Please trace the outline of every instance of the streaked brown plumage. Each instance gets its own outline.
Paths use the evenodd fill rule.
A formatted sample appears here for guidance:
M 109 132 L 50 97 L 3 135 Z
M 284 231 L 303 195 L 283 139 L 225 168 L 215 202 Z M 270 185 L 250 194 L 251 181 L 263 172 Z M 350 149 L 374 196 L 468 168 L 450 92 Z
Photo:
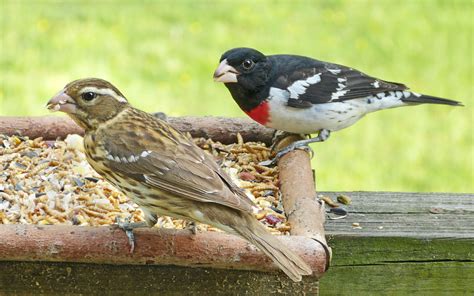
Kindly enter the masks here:
M 212 225 L 227 232 L 239 235 L 254 244 L 272 259 L 293 281 L 300 281 L 302 275 L 312 274 L 311 268 L 300 258 L 267 231 L 253 215 L 254 205 L 240 188 L 236 186 L 211 157 L 193 143 L 193 141 L 173 128 L 165 122 L 131 106 L 117 88 L 108 82 L 100 79 L 89 78 L 71 82 L 58 94 L 48 102 L 48 109 L 65 112 L 81 126 L 85 128 L 84 145 L 88 161 L 95 170 L 131 198 L 143 209 L 147 223 L 151 226 L 156 222 L 156 215 L 166 215 Z

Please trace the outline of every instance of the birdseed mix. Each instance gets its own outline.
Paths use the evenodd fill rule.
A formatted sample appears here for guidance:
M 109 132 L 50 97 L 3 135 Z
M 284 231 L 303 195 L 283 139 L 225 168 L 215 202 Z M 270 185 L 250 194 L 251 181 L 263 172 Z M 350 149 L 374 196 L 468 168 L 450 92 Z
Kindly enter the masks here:
M 45 141 L 40 138 L 32 140 L 26 137 L 0 135 L 0 224 L 22 223 L 27 224 L 59 224 L 96 226 L 113 224 L 117 216 L 123 218 L 131 217 L 131 221 L 143 221 L 143 213 L 140 208 L 96 173 L 87 162 L 83 150 L 82 136 L 70 134 L 65 140 Z M 226 145 L 203 138 L 194 139 L 196 144 L 214 156 L 223 168 L 237 185 L 245 190 L 250 199 L 261 209 L 256 216 L 273 234 L 289 235 L 290 226 L 286 221 L 281 202 L 281 194 L 278 188 L 278 168 L 262 166 L 257 163 L 270 158 L 270 150 L 264 143 L 246 142 L 238 134 L 237 143 Z M 155 227 L 182 229 L 188 227 L 188 221 L 161 216 Z M 220 231 L 216 228 L 203 224 L 197 224 L 198 229 L 204 231 Z

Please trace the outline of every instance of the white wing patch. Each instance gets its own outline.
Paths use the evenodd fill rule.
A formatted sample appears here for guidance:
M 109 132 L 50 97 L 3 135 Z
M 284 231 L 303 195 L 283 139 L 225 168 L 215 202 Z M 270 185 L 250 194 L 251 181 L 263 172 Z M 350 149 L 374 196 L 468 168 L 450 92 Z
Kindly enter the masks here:
M 89 87 L 85 87 L 78 93 L 81 94 L 88 92 L 92 92 L 101 95 L 108 95 L 116 99 L 117 101 L 122 102 L 127 102 L 127 100 L 123 97 L 119 95 L 114 91 L 112 89 L 106 88 L 98 88 L 90 86 Z
M 139 156 L 130 155 L 127 160 L 128 162 L 133 163 L 131 162 L 136 162 L 139 158 Z
M 294 99 L 298 99 L 299 95 L 303 94 L 307 91 L 306 90 L 310 85 L 315 84 L 321 81 L 321 76 L 320 78 L 321 73 L 319 73 L 312 76 L 311 76 L 304 80 L 298 80 L 288 87 L 287 89 L 290 93 L 290 98 Z
M 348 81 L 347 80 L 346 78 L 338 78 L 338 87 L 336 88 L 336 92 L 332 93 L 331 96 L 331 100 L 336 100 L 340 97 L 346 94 L 349 90 L 344 90 L 344 87 L 345 89 L 347 85 L 344 83 Z
M 112 155 L 111 153 L 107 151 L 106 158 L 113 161 L 120 163 L 132 163 L 137 161 L 141 158 L 145 158 L 146 157 L 152 153 L 152 151 L 147 150 L 143 150 L 139 155 L 131 155 L 127 157 L 123 156 L 121 157 Z
M 151 154 L 152 151 L 147 150 L 145 151 L 141 151 L 143 152 L 139 155 L 144 158 L 145 157 L 146 157 L 150 154 Z
M 341 71 L 341 69 L 334 69 L 328 68 L 326 67 L 327 70 L 331 73 L 335 75 L 339 74 Z

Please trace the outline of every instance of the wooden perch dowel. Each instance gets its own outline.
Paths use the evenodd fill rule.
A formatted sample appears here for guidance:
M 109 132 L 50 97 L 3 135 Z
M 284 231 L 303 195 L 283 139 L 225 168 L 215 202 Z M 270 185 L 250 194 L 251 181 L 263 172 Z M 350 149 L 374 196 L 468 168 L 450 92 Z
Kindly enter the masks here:
M 212 138 L 214 140 L 227 144 L 235 142 L 237 133 L 240 133 L 246 142 L 253 141 L 258 141 L 270 144 L 273 134 L 273 130 L 265 127 L 246 118 L 203 117 L 168 117 L 167 121 L 177 129 L 184 133 L 188 132 L 194 137 Z M 0 117 L 0 134 L 29 136 L 28 137 L 32 138 L 42 137 L 46 140 L 54 140 L 58 138 L 64 139 L 68 134 L 78 134 L 82 135 L 84 132 L 73 120 L 65 116 L 44 116 L 40 117 Z
M 290 232 L 292 236 L 302 236 L 311 238 L 322 244 L 325 248 L 328 256 L 327 260 L 328 268 L 331 254 L 331 251 L 326 242 L 324 229 L 325 217 L 325 210 L 323 204 L 317 201 L 314 178 L 309 154 L 302 150 L 293 150 L 282 157 L 278 160 L 280 183 L 280 189 L 282 193 L 282 200 L 288 220 L 291 226 Z M 291 135 L 281 140 L 274 149 L 279 150 L 297 140 L 301 140 L 301 136 Z
M 15 224 L 1 225 L 0 256 L 0 261 L 29 261 L 72 262 L 101 264 L 139 264 L 172 265 L 194 267 L 206 267 L 230 269 L 265 271 L 278 271 L 279 269 L 270 259 L 248 242 L 236 236 L 217 232 L 200 232 L 195 235 L 187 230 L 177 230 L 153 228 L 135 230 L 136 246 L 134 253 L 129 253 L 128 239 L 123 231 L 113 226 L 96 227 L 57 225 L 46 226 Z M 310 239 L 303 237 L 293 237 L 280 236 L 281 240 L 312 266 L 315 276 L 319 277 L 324 273 L 326 261 L 324 249 L 321 245 Z

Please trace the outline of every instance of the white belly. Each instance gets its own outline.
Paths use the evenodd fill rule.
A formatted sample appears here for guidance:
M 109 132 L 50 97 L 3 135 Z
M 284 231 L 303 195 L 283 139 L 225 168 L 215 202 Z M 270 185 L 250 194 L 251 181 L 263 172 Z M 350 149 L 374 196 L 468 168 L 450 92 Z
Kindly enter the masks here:
M 356 122 L 368 113 L 379 110 L 406 105 L 397 96 L 387 96 L 380 98 L 373 96 L 365 98 L 348 100 L 348 101 L 319 104 L 315 104 L 309 108 L 296 108 L 287 106 L 287 99 L 281 96 L 271 96 L 269 100 L 270 110 L 270 116 L 269 121 L 266 126 L 276 129 L 295 133 L 308 134 L 315 133 L 322 129 L 326 129 L 332 131 L 336 131 L 348 127 Z

